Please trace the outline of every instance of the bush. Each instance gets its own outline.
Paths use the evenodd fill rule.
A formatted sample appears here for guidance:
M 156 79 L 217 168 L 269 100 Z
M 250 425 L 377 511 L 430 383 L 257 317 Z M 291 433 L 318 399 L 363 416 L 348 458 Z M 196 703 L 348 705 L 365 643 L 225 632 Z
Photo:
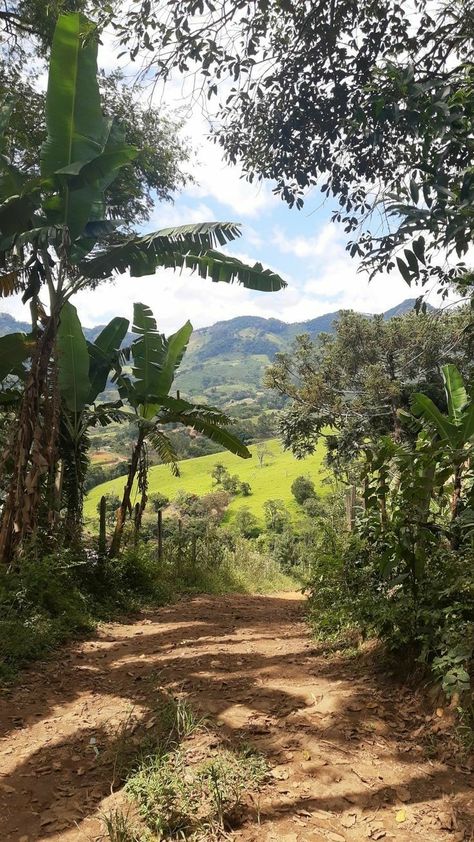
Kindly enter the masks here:
M 128 551 L 115 560 L 99 560 L 95 552 L 62 550 L 60 554 L 47 556 L 39 559 L 33 556 L 22 558 L 21 568 L 17 572 L 0 575 L 0 678 L 8 679 L 24 664 L 45 654 L 60 643 L 78 634 L 92 630 L 98 620 L 111 618 L 125 611 L 137 609 L 144 603 L 163 604 L 175 591 L 161 581 L 156 560 L 139 548 L 133 552 Z
M 264 503 L 264 514 L 266 529 L 271 532 L 280 533 L 282 532 L 289 521 L 289 514 L 282 500 L 269 500 Z
M 317 497 L 313 481 L 304 476 L 298 476 L 293 482 L 291 486 L 291 491 L 298 504 L 302 505 L 306 500 Z
M 312 624 L 317 636 L 323 638 L 340 636 L 350 630 L 357 630 L 363 638 L 375 636 L 384 642 L 389 651 L 403 655 L 407 662 L 416 661 L 430 668 L 435 679 L 440 682 L 448 698 L 469 690 L 474 653 L 474 576 L 468 559 L 442 545 L 427 559 L 425 574 L 414 589 L 402 587 L 404 580 L 398 582 L 396 574 L 390 580 L 382 575 L 380 556 L 362 537 L 330 529 L 327 525 L 323 537 L 312 542 L 309 611 Z
M 256 517 L 246 505 L 236 512 L 233 522 L 234 529 L 242 536 L 246 538 L 256 538 L 260 533 L 259 523 Z
M 160 493 L 155 493 L 149 496 L 149 502 L 153 511 L 157 513 L 164 508 L 168 506 L 170 502 L 169 498 L 165 495 Z
M 117 510 L 121 504 L 121 501 L 118 495 L 113 493 L 109 493 L 105 495 L 104 494 L 106 502 L 106 523 L 110 525 L 114 525 L 116 521 L 116 516 Z M 97 513 L 100 514 L 100 501 L 96 508 Z

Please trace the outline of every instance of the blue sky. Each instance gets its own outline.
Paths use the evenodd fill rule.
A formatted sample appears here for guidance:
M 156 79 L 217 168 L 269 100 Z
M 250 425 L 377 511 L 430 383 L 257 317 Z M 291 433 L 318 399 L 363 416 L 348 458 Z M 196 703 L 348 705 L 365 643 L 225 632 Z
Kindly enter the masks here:
M 223 163 L 219 148 L 207 139 L 209 124 L 198 101 L 192 106 L 188 105 L 183 134 L 189 141 L 194 151 L 189 167 L 196 182 L 176 196 L 174 204 L 157 204 L 147 230 L 178 224 L 219 220 L 241 222 L 244 235 L 227 249 L 240 258 L 253 263 L 257 260 L 281 274 L 288 281 L 288 289 L 278 293 L 262 293 L 247 291 L 235 285 L 214 284 L 188 272 L 178 273 L 160 269 L 154 277 L 135 279 L 123 276 L 90 292 L 82 292 L 74 300 L 84 325 L 89 326 L 106 322 L 115 315 L 131 317 L 133 301 L 142 301 L 153 308 L 162 331 L 174 330 L 188 318 L 197 329 L 238 315 L 275 317 L 287 322 L 302 321 L 341 308 L 351 308 L 365 312 L 381 312 L 418 293 L 416 289 L 409 289 L 397 271 L 369 282 L 366 275 L 357 272 L 358 264 L 345 251 L 346 236 L 340 228 L 329 221 L 336 202 L 328 199 L 323 205 L 321 194 L 315 189 L 307 197 L 303 210 L 290 209 L 274 194 L 270 183 L 250 184 L 243 179 L 240 169 Z M 171 108 L 183 107 L 183 82 L 178 80 L 159 93 L 159 103 Z M 18 298 L 2 300 L 0 309 L 11 313 L 18 318 L 28 318 L 28 310 Z M 102 49 L 101 66 L 116 66 L 114 47 L 110 44 Z

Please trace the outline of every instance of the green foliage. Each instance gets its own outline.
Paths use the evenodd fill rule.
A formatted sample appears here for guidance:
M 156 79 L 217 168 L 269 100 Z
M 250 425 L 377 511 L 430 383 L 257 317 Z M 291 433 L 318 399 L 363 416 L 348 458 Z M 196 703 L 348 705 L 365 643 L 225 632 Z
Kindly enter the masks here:
M 288 512 L 282 500 L 276 499 L 278 500 L 267 500 L 264 504 L 264 512 L 265 524 L 268 531 L 277 533 L 281 533 L 284 529 L 289 520 Z
M 266 775 L 266 766 L 262 758 L 254 752 L 244 748 L 241 752 L 220 748 L 214 759 L 196 764 L 190 764 L 186 753 L 178 750 L 164 754 L 156 754 L 147 758 L 129 779 L 126 786 L 127 791 L 138 804 L 140 815 L 150 830 L 162 837 L 178 837 L 187 838 L 199 831 L 216 832 L 218 828 L 224 830 L 230 826 L 232 818 L 242 803 L 243 796 L 248 790 L 257 788 Z
M 291 486 L 291 491 L 298 504 L 303 505 L 305 501 L 316 497 L 314 482 L 309 477 L 299 476 L 293 482 Z
M 238 475 L 234 475 L 226 474 L 222 479 L 221 483 L 224 490 L 230 494 L 235 495 L 239 493 L 240 489 L 240 481 Z
M 61 398 L 67 410 L 78 415 L 83 409 L 90 393 L 89 372 L 89 355 L 87 345 L 77 313 L 76 308 L 67 301 L 63 307 L 57 335 L 58 370 L 58 379 Z
M 326 8 L 271 0 L 249 6 L 245 0 L 237 0 L 229 9 L 224 0 L 199 5 L 192 0 L 178 0 L 163 23 L 158 4 L 148 4 L 103 16 L 116 27 L 122 43 L 128 44 L 132 59 L 142 50 L 151 69 L 165 78 L 176 68 L 185 72 L 193 62 L 209 97 L 218 99 L 215 135 L 230 162 L 240 162 L 249 179 L 273 178 L 276 190 L 289 205 L 301 208 L 309 189 L 319 184 L 324 196 L 336 199 L 333 217 L 354 239 L 347 244 L 351 254 L 363 257 L 373 270 L 398 268 L 405 281 L 438 279 L 446 285 L 466 271 L 462 262 L 450 269 L 440 265 L 439 253 L 445 249 L 462 259 L 472 241 L 473 225 L 472 130 L 473 96 L 472 73 L 472 11 L 470 3 L 433 6 L 426 0 L 419 2 L 415 19 L 406 4 L 388 0 L 381 7 L 369 0 L 344 4 L 328 16 Z M 252 72 L 260 54 L 266 57 L 257 74 Z M 201 26 L 204 9 L 207 26 Z
M 149 501 L 151 505 L 153 511 L 156 513 L 169 505 L 170 501 L 166 495 L 162 494 L 156 492 L 149 497 Z
M 115 494 L 105 494 L 106 506 L 106 522 L 111 526 L 115 523 L 117 510 L 120 505 L 120 498 Z M 97 512 L 99 515 L 101 505 L 100 502 L 97 505 Z
M 366 444 L 376 443 L 381 436 L 390 435 L 400 440 L 413 440 L 410 428 L 402 426 L 398 410 L 409 411 L 413 394 L 420 391 L 442 409 L 446 400 L 443 379 L 438 368 L 443 364 L 455 364 L 467 379 L 472 375 L 472 356 L 471 335 L 467 328 L 471 318 L 468 309 L 460 309 L 450 314 L 418 314 L 414 312 L 386 320 L 383 316 L 368 317 L 346 310 L 339 314 L 334 335 L 321 335 L 317 343 L 307 335 L 298 337 L 289 352 L 277 355 L 274 363 L 266 372 L 266 385 L 292 401 L 283 411 L 280 425 L 284 444 L 300 457 L 312 452 L 322 435 L 326 438 L 331 466 L 337 471 L 350 473 L 359 454 Z
M 248 507 L 243 507 L 238 510 L 233 521 L 233 527 L 237 533 L 246 538 L 256 538 L 260 533 L 260 529 L 258 520 Z

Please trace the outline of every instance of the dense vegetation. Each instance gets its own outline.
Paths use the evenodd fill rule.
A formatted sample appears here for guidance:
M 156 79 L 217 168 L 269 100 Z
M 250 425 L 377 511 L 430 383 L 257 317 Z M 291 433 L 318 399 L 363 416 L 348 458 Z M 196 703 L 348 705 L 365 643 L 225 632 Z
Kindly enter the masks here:
M 184 0 L 166 5 L 148 0 L 132 4 L 60 0 L 45 6 L 35 0 L 16 0 L 0 11 L 5 43 L 0 62 L 0 296 L 20 295 L 29 312 L 21 329 L 0 336 L 0 679 L 10 679 L 23 664 L 106 617 L 189 593 L 304 588 L 314 635 L 337 644 L 377 639 L 411 677 L 417 673 L 437 686 L 454 709 L 471 710 L 474 669 L 474 467 L 473 274 L 468 264 L 474 231 L 472 7 L 466 2 L 409 4 L 347 0 L 330 4 L 281 0 Z M 78 291 L 94 291 L 117 274 L 139 280 L 160 268 L 193 270 L 199 277 L 273 294 L 287 286 L 276 272 L 218 251 L 241 234 L 234 222 L 202 222 L 142 234 L 139 226 L 186 181 L 187 146 L 174 140 L 180 119 L 144 108 L 142 95 L 117 74 L 102 75 L 96 66 L 101 25 L 111 25 L 132 60 L 141 58 L 146 78 L 194 69 L 210 99 L 219 97 L 215 135 L 230 163 L 240 161 L 249 179 L 271 178 L 289 207 L 301 208 L 311 187 L 338 202 L 332 220 L 343 223 L 349 252 L 371 271 L 399 272 L 408 284 L 432 285 L 456 303 L 437 310 L 418 302 L 409 311 L 370 317 L 347 310 L 301 326 L 237 319 L 194 334 L 189 320 L 170 336 L 162 334 L 150 308 L 141 302 L 92 333 L 84 331 L 73 302 Z M 153 833 L 191 832 L 194 816 L 178 827 L 161 790 L 192 786 L 173 751 L 136 767 L 127 782 Z M 209 769 L 198 767 L 204 815 L 216 820 Z M 30 53 L 49 78 L 44 94 L 21 67 Z M 222 761 L 238 790 L 243 785 L 242 758 Z

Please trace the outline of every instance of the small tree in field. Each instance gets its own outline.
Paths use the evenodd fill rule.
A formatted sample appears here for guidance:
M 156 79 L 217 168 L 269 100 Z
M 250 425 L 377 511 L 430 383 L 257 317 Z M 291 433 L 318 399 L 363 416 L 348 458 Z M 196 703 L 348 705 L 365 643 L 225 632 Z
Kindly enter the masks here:
M 265 459 L 269 459 L 273 455 L 271 451 L 265 441 L 257 444 L 256 449 L 256 453 L 260 468 L 264 468 Z
M 240 481 L 238 475 L 232 475 L 227 474 L 222 481 L 222 488 L 227 492 L 232 495 L 238 495 L 240 488 Z
M 264 510 L 265 522 L 267 530 L 271 532 L 282 533 L 289 520 L 288 513 L 282 500 L 269 500 L 264 503 Z
M 236 514 L 234 520 L 234 527 L 239 534 L 246 538 L 253 538 L 258 537 L 260 530 L 256 516 L 251 511 L 248 507 L 242 507 Z
M 211 473 L 211 477 L 216 485 L 220 485 L 223 483 L 223 479 L 227 476 L 228 472 L 224 465 L 221 463 L 217 463 L 214 467 Z
M 251 495 L 252 491 L 251 487 L 249 483 L 244 481 L 240 483 L 240 492 L 242 496 L 247 497 Z
M 307 477 L 303 476 L 298 476 L 291 485 L 291 491 L 298 504 L 302 505 L 307 499 L 313 498 L 317 497 L 313 481 Z

